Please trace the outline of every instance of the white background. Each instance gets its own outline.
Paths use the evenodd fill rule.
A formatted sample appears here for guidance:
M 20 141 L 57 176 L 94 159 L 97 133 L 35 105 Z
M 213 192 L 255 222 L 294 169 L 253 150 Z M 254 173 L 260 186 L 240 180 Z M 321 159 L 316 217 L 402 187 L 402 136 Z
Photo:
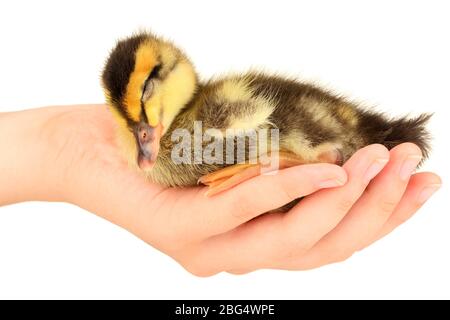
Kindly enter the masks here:
M 47 105 L 103 102 L 99 79 L 103 63 L 116 39 L 144 27 L 172 39 L 186 50 L 204 77 L 231 70 L 244 70 L 251 66 L 284 72 L 316 81 L 358 99 L 373 104 L 393 115 L 431 111 L 436 113 L 430 127 L 435 138 L 432 156 L 423 169 L 440 172 L 445 185 L 416 216 L 391 235 L 343 263 L 305 272 L 261 271 L 245 276 L 220 275 L 204 279 L 190 275 L 168 257 L 145 244 L 124 230 L 76 207 L 67 204 L 27 203 L 0 208 L 0 297 L 9 298 L 450 298 L 450 222 L 448 181 L 450 177 L 448 166 L 450 62 L 450 11 L 445 2 L 423 1 L 317 1 L 305 3 L 297 1 L 201 1 L 129 1 L 79 1 L 13 1 L 0 3 L 0 111 L 10 111 Z

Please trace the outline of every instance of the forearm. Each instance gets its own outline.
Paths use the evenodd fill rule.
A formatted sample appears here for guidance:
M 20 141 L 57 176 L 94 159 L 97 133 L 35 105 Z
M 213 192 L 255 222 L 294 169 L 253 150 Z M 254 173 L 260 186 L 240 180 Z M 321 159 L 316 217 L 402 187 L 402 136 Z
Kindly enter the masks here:
M 5 113 L 0 113 L 0 148 L 1 152 L 0 163 L 0 205 L 8 204 L 25 201 L 39 200 L 50 201 L 58 201 L 62 199 L 62 195 L 58 190 L 58 183 L 57 170 L 55 164 L 56 159 L 50 159 L 55 153 L 46 137 L 43 129 L 48 122 L 58 111 L 53 108 L 34 109 L 34 110 Z

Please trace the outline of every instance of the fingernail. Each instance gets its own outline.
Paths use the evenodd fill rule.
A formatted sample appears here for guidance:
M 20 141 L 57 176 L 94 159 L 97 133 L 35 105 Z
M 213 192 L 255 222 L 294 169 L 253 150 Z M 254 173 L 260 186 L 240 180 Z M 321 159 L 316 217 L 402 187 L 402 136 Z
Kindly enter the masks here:
M 431 184 L 423 189 L 419 195 L 418 199 L 419 203 L 423 203 L 427 201 L 441 186 L 441 184 Z
M 402 166 L 399 174 L 401 179 L 404 181 L 408 180 L 411 175 L 415 169 L 416 169 L 422 158 L 420 155 L 411 155 L 407 157 Z
M 328 188 L 341 186 L 345 184 L 345 182 L 340 180 L 341 179 L 328 179 L 330 180 L 326 180 L 319 183 L 319 187 L 322 188 Z
M 376 159 L 367 170 L 364 176 L 364 179 L 365 183 L 368 183 L 381 171 L 388 161 L 388 159 L 384 158 L 378 158 L 380 159 Z

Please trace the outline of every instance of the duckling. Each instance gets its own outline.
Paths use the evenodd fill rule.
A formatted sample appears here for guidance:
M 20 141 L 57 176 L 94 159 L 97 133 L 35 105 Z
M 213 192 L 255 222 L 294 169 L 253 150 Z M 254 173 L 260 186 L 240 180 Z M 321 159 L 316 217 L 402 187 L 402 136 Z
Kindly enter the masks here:
M 326 162 L 342 165 L 356 150 L 370 144 L 379 143 L 390 149 L 403 142 L 412 142 L 419 146 L 425 159 L 429 151 L 429 136 L 425 126 L 431 115 L 423 114 L 413 118 L 390 118 L 380 113 L 368 110 L 357 104 L 314 85 L 280 76 L 256 72 L 225 76 L 205 82 L 200 82 L 193 65 L 183 51 L 170 42 L 152 34 L 143 32 L 119 41 L 109 55 L 102 74 L 102 83 L 107 101 L 117 123 L 117 141 L 128 163 L 156 183 L 173 187 L 188 187 L 202 183 L 209 186 L 208 195 L 219 193 L 263 172 L 305 163 Z M 270 140 L 277 143 L 257 142 L 245 134 L 252 129 L 267 133 Z M 238 152 L 236 142 L 244 135 L 244 156 Z M 201 161 L 207 149 L 216 161 Z M 199 141 L 188 140 L 181 143 L 181 137 L 195 138 L 197 132 L 203 140 Z M 229 130 L 236 130 L 238 134 L 229 134 Z

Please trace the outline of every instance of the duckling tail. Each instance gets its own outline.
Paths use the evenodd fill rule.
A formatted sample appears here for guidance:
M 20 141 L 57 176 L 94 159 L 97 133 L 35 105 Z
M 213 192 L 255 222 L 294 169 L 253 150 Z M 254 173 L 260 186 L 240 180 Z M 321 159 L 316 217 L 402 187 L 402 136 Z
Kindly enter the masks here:
M 395 146 L 404 142 L 411 142 L 417 145 L 421 149 L 424 160 L 427 158 L 431 149 L 430 144 L 431 137 L 429 133 L 426 128 L 426 125 L 430 119 L 433 114 L 425 113 L 413 118 L 409 118 L 405 117 L 393 120 L 391 124 L 392 131 L 386 136 L 384 143 L 389 149 Z
M 368 144 L 377 143 L 383 144 L 389 149 L 390 149 L 404 142 L 410 142 L 415 144 L 422 150 L 423 159 L 427 158 L 431 149 L 430 144 L 431 137 L 426 127 L 427 124 L 433 114 L 425 113 L 413 118 L 404 117 L 391 119 L 386 119 L 385 117 L 378 114 L 370 113 L 367 112 L 362 115 L 362 128 L 368 141 Z

